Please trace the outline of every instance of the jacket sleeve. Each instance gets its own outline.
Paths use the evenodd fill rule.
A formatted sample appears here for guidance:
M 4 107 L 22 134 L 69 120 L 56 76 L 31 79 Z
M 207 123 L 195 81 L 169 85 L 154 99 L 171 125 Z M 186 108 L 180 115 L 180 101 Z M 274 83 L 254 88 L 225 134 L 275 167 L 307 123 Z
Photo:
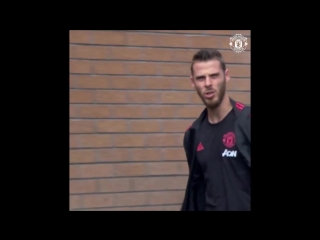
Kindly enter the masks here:
M 239 120 L 242 129 L 243 131 L 246 135 L 246 137 L 249 141 L 251 144 L 251 107 L 248 106 L 244 108 L 241 113 L 240 122 Z
M 189 144 L 190 146 L 189 141 L 189 130 L 187 130 L 184 135 L 183 143 L 183 147 L 185 152 L 186 157 L 189 169 L 190 172 L 191 163 L 190 161 L 191 161 L 190 147 Z
M 236 127 L 235 129 L 237 137 L 237 144 L 240 151 L 245 158 L 247 162 L 249 167 L 251 167 L 251 107 L 247 107 L 242 110 L 238 119 L 236 123 Z
M 187 201 L 188 203 L 188 211 L 193 211 L 198 209 L 200 203 L 201 208 L 203 208 L 204 198 L 204 184 L 202 184 L 203 178 L 203 177 L 200 166 L 196 158 L 193 164 L 193 168 L 191 165 L 192 157 L 192 147 L 190 143 L 189 136 L 189 131 L 186 131 L 184 138 L 183 144 L 188 164 L 189 169 L 189 173 L 188 182 L 186 188 L 186 192 L 183 203 L 181 208 L 181 212 L 182 211 L 187 208 Z M 191 170 L 192 167 L 192 172 Z
M 189 140 L 188 142 L 189 130 L 187 130 L 184 135 L 183 143 L 183 147 L 185 152 L 186 157 L 189 169 L 189 173 L 190 171 L 190 159 L 189 161 L 190 157 L 189 158 L 190 154 L 188 150 Z M 185 192 L 184 200 L 183 201 L 180 211 L 184 211 L 186 208 L 187 201 L 186 197 L 187 198 L 186 194 L 187 192 L 188 184 L 187 184 Z
M 242 129 L 247 139 L 249 144 L 251 145 L 251 107 L 247 107 L 243 110 L 242 115 L 242 117 L 240 123 Z

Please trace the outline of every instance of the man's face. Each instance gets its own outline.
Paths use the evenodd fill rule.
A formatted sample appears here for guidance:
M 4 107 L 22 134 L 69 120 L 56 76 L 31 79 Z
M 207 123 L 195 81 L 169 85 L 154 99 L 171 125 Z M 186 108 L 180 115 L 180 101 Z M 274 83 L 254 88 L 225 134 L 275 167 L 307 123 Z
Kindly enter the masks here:
M 211 60 L 204 62 L 196 62 L 193 66 L 194 74 L 191 78 L 192 85 L 196 90 L 199 96 L 205 105 L 209 108 L 213 109 L 219 106 L 225 94 L 226 90 L 226 83 L 229 79 L 228 70 L 223 72 L 219 60 Z

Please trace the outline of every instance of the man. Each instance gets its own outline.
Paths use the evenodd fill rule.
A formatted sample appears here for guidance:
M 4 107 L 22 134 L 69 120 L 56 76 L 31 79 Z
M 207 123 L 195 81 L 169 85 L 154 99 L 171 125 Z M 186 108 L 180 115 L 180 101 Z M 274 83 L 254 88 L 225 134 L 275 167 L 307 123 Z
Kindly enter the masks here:
M 251 126 L 251 108 L 230 98 L 226 91 L 226 85 L 230 78 L 228 70 L 220 52 L 213 50 L 201 50 L 194 55 L 191 67 L 191 82 L 196 91 L 206 107 L 199 117 L 186 132 L 183 143 L 189 166 L 189 177 L 184 200 L 181 211 L 251 211 Z

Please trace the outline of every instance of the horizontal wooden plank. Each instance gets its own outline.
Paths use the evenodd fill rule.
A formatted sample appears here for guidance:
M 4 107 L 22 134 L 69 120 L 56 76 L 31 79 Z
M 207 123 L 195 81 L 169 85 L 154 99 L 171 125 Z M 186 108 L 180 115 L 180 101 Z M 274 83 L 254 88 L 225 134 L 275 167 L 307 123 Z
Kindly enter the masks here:
M 88 164 L 74 165 L 70 165 L 70 178 L 74 179 L 79 178 L 90 178 L 113 177 L 125 177 L 142 176 L 151 175 L 155 176 L 160 175 L 180 175 L 188 173 L 188 167 L 186 162 L 171 162 L 157 162 L 135 163 L 114 163 Z
M 224 35 L 230 35 L 241 34 L 247 36 L 245 37 L 250 36 L 251 32 L 250 30 L 148 30 L 151 32 L 155 32 L 170 33 L 174 34 L 175 33 L 194 34 L 207 34 Z
M 182 133 L 172 133 L 162 134 L 164 133 L 136 134 L 126 133 L 122 134 L 118 134 L 71 134 L 69 138 L 70 138 L 70 148 L 91 148 L 114 147 L 154 147 L 163 146 L 170 147 L 181 146 L 183 135 Z
M 82 208 L 94 208 L 115 207 L 145 205 L 175 204 L 181 204 L 183 200 L 184 191 L 165 191 L 163 192 L 144 192 L 126 193 L 104 194 L 95 194 L 83 195 L 79 196 L 78 202 L 74 203 L 70 207 L 71 209 Z M 78 197 L 78 196 L 70 196 L 71 199 Z
M 157 76 L 166 75 L 179 76 L 183 76 L 190 77 L 190 64 L 186 63 L 173 63 L 145 62 L 130 62 L 120 61 L 122 62 L 114 61 L 99 61 L 77 60 L 70 60 L 70 73 L 74 73 L 101 74 L 117 74 L 126 75 L 124 74 L 133 75 L 153 75 Z M 250 78 L 251 71 L 250 69 L 250 65 L 233 65 L 229 64 L 228 66 L 230 77 L 243 77 Z
M 130 161 L 134 162 L 153 161 L 180 161 L 186 159 L 184 150 L 182 146 L 178 147 L 167 147 L 163 148 L 155 147 L 149 147 L 145 146 L 140 148 L 124 148 L 126 147 L 120 149 L 116 148 L 100 149 L 70 149 L 70 163 L 82 163 L 105 162 L 126 162 Z M 191 121 L 188 126 L 185 126 L 185 130 L 190 125 Z
M 185 49 L 160 48 L 142 47 L 111 46 L 79 45 L 70 45 L 70 58 L 111 60 L 128 60 L 151 61 L 165 61 L 174 62 L 174 61 L 191 63 L 194 54 L 196 54 L 197 50 Z M 245 63 L 250 64 L 251 59 L 249 50 L 239 54 L 231 50 L 220 50 L 226 63 Z
M 105 120 L 76 120 L 70 119 L 70 133 L 127 133 L 125 132 L 134 133 L 143 133 L 141 132 L 149 133 L 170 132 L 174 133 L 179 132 L 184 132 L 186 128 L 190 125 L 190 120 L 178 119 L 164 120 L 156 119 L 134 120 L 111 120 L 113 119 Z
M 117 103 L 146 104 L 196 104 L 201 102 L 198 101 L 199 97 L 196 91 L 147 91 L 139 90 L 141 91 L 129 90 L 70 90 L 70 103 Z M 229 94 L 238 99 L 246 103 L 249 102 L 247 97 L 250 96 L 249 90 L 248 92 L 229 92 Z
M 139 119 L 154 118 L 152 119 L 167 118 L 173 119 L 182 118 L 193 118 L 198 117 L 204 108 L 202 105 L 185 105 L 182 107 L 179 105 L 114 105 L 96 105 L 92 104 L 86 105 L 78 105 L 70 104 L 70 118 L 84 119 L 93 118 L 97 119 L 116 118 L 128 119 L 134 118 Z
M 189 77 L 154 77 L 132 76 L 112 76 L 104 75 L 106 76 L 88 75 L 70 75 L 70 88 L 87 89 L 109 89 L 116 90 L 114 89 L 133 90 L 143 90 L 147 89 L 160 90 L 193 90 Z M 250 91 L 251 81 L 249 78 L 243 79 L 236 78 L 232 78 L 228 83 L 228 90 L 233 91 Z
M 187 176 L 172 176 L 168 177 L 146 177 L 124 178 L 118 178 L 100 179 L 95 181 L 99 181 L 99 191 L 106 193 L 119 192 L 142 191 L 177 190 L 183 190 L 186 188 L 187 180 Z M 83 181 L 83 180 L 73 180 L 72 183 L 77 183 Z M 86 181 L 92 181 L 90 180 L 84 180 Z M 96 189 L 92 189 L 92 193 L 93 191 Z
M 75 30 L 70 30 L 70 43 L 79 43 L 109 45 L 117 45 L 138 46 L 161 47 L 195 48 L 205 48 L 230 49 L 229 43 L 230 37 L 232 37 L 235 32 L 227 36 L 207 36 L 189 35 L 189 36 L 166 33 L 145 33 L 126 31 L 97 31 Z M 250 39 L 249 37 L 247 50 L 250 50 Z M 211 32 L 211 34 L 218 33 L 216 32 Z
M 154 206 L 150 205 L 152 206 L 131 207 L 127 207 L 111 208 L 105 208 L 94 210 L 92 211 L 180 211 L 181 207 L 181 204 L 178 204 L 174 205 L 170 205 Z M 90 208 L 89 210 L 85 210 L 87 211 L 91 211 Z

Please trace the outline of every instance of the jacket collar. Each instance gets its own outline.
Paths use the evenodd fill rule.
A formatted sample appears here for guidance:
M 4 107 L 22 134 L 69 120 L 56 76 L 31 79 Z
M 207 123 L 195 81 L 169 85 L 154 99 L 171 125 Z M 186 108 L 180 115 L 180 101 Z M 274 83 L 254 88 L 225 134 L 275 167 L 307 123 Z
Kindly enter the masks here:
M 202 112 L 198 118 L 191 127 L 191 129 L 198 129 L 206 118 L 207 116 L 207 108 L 205 108 Z M 237 102 L 231 98 L 229 97 L 230 102 L 232 106 L 234 112 L 235 112 L 237 118 L 241 111 L 245 106 L 244 104 Z

